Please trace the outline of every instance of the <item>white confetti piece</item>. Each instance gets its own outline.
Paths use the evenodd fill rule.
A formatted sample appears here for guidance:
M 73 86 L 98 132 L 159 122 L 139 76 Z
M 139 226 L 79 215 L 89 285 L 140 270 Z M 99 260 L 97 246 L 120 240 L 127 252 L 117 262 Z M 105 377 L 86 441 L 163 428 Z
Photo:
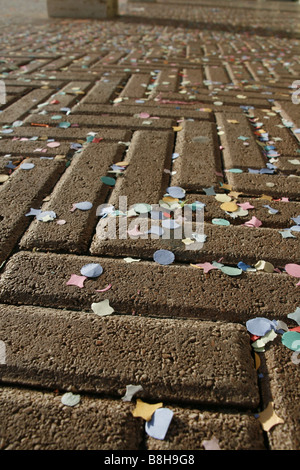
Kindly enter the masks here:
M 114 310 L 109 304 L 109 301 L 110 300 L 106 299 L 102 301 L 97 303 L 93 303 L 91 306 L 92 309 L 94 313 L 100 316 L 106 316 L 111 314 L 115 311 Z
M 70 407 L 77 405 L 80 401 L 80 395 L 76 395 L 71 392 L 68 392 L 64 394 L 61 399 L 61 403 L 67 406 L 72 406 Z

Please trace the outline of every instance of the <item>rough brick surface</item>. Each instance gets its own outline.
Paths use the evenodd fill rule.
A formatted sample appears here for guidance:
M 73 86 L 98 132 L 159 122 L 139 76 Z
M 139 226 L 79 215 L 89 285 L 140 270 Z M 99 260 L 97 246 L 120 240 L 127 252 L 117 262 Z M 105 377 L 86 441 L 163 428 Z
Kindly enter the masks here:
M 299 450 L 299 364 L 292 360 L 292 351 L 281 343 L 282 332 L 298 325 L 289 314 L 299 309 L 299 274 L 289 268 L 299 269 L 300 166 L 299 129 L 299 6 L 294 2 L 208 2 L 204 0 L 183 0 L 119 1 L 119 16 L 106 20 L 72 19 L 79 7 L 68 1 L 63 7 L 72 9 L 69 18 L 48 18 L 45 2 L 5 0 L 1 13 L 0 108 L 0 387 L 1 412 L 0 447 L 5 449 L 175 450 L 204 450 L 203 442 L 215 438 L 223 450 Z M 148 436 L 144 420 L 131 415 L 138 398 L 169 407 L 175 412 L 166 437 L 162 440 Z M 257 352 L 253 348 L 254 337 L 247 329 L 247 321 L 258 317 L 284 322 L 276 337 Z M 270 400 L 282 422 L 265 432 L 258 417 Z M 88 263 L 100 263 L 104 272 L 96 278 L 81 278 L 81 287 L 69 283 Z M 63 405 L 60 398 L 65 391 L 79 392 L 82 400 L 73 408 Z M 153 254 L 160 249 L 172 251 L 174 258 L 170 265 L 160 265 Z M 144 386 L 129 404 L 121 400 L 129 384 Z M 101 317 L 91 305 L 107 300 L 114 311 Z M 172 197 L 172 186 L 179 187 L 180 194 Z M 81 16 L 90 16 L 91 10 L 85 9 Z

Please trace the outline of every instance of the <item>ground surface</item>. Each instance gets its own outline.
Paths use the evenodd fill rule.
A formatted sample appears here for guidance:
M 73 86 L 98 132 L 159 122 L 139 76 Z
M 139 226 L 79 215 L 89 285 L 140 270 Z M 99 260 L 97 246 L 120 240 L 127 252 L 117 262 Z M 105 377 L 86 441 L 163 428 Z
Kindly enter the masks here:
M 6 2 L 1 15 L 0 210 L 0 381 L 0 445 L 2 449 L 57 450 L 204 450 L 209 444 L 223 450 L 300 450 L 300 370 L 297 349 L 299 330 L 300 119 L 296 81 L 299 77 L 299 5 L 292 2 L 187 2 L 173 1 L 153 3 L 122 2 L 120 16 L 113 21 L 48 19 L 43 1 Z M 250 335 L 248 320 L 264 317 L 268 333 Z M 139 402 L 160 405 L 148 415 L 138 412 Z M 83 266 L 93 263 L 102 267 L 102 273 L 81 272 Z M 125 396 L 128 385 L 140 386 L 131 399 Z M 157 250 L 167 250 L 167 258 L 157 258 Z M 156 423 L 160 422 L 163 432 L 159 439 Z M 271 426 L 264 412 L 270 409 Z M 180 193 L 172 193 L 171 187 L 180 187 Z M 65 402 L 70 397 L 79 403 Z

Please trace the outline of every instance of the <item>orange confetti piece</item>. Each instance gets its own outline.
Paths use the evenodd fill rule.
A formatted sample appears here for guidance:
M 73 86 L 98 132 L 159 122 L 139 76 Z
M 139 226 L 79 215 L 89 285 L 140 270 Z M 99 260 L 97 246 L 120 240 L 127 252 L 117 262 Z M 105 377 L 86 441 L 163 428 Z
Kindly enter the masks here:
M 278 424 L 284 423 L 283 419 L 280 418 L 274 411 L 273 406 L 273 402 L 270 402 L 265 410 L 259 414 L 259 418 L 258 419 L 260 422 L 262 426 L 265 431 L 268 431 L 273 427 Z
M 151 404 L 146 403 L 139 399 L 137 399 L 136 406 L 136 408 L 132 411 L 132 415 L 135 417 L 140 417 L 146 420 L 146 421 L 150 421 L 154 412 L 158 409 L 163 407 L 163 403 Z

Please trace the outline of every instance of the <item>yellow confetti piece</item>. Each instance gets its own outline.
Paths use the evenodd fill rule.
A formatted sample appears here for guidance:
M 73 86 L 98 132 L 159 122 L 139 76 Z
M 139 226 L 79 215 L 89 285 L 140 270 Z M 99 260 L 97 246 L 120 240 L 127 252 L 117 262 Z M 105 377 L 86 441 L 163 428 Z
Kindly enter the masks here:
M 176 132 L 181 131 L 182 130 L 182 126 L 173 126 L 173 130 Z
M 242 194 L 243 194 L 242 192 L 232 191 L 229 193 L 228 192 L 228 196 L 230 196 L 236 199 Z
M 171 197 L 172 196 L 167 196 L 163 197 L 162 201 L 163 199 L 163 201 L 168 203 L 179 202 L 179 199 Z
M 237 124 L 240 122 L 236 120 L 232 120 L 228 119 L 227 121 L 228 123 Z
M 0 183 L 2 183 L 8 180 L 9 178 L 9 176 L 5 174 L 0 174 Z
M 265 410 L 259 414 L 259 416 L 258 420 L 259 420 L 262 426 L 265 431 L 269 431 L 272 427 L 278 424 L 284 423 L 283 419 L 280 418 L 274 411 L 273 406 L 273 402 L 270 402 Z
M 265 200 L 272 201 L 273 200 L 272 196 L 270 196 L 263 194 L 260 198 L 260 199 Z
M 239 208 L 236 203 L 237 202 L 232 201 L 230 202 L 225 202 L 220 206 L 222 210 L 226 211 L 227 212 L 234 212 L 238 210 Z
M 219 202 L 226 203 L 224 202 L 229 202 L 231 201 L 231 197 L 228 195 L 224 193 L 218 193 L 220 194 L 216 194 L 215 199 Z
M 261 364 L 261 361 L 259 356 L 255 351 L 254 355 L 255 353 L 255 369 L 258 370 Z
M 137 399 L 136 404 L 136 408 L 132 411 L 132 415 L 135 417 L 140 417 L 147 421 L 150 421 L 154 412 L 158 409 L 163 407 L 163 403 L 151 404 L 146 403 L 139 399 Z
M 222 184 L 222 188 L 225 189 L 232 191 L 231 190 L 233 189 L 232 186 L 233 185 L 227 184 Z
M 182 241 L 185 245 L 189 245 L 194 243 L 195 241 L 189 238 L 185 238 L 187 239 L 182 239 Z

